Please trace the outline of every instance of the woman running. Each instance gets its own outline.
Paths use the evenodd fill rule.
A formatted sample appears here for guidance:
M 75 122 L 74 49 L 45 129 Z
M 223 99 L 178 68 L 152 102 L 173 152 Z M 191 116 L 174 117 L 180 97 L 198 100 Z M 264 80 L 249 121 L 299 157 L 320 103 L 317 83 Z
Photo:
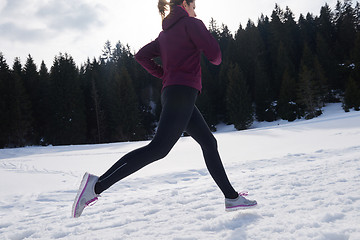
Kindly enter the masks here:
M 165 0 L 159 0 L 158 7 L 163 19 L 162 26 L 163 30 L 156 39 L 139 50 L 135 58 L 148 72 L 158 78 L 162 79 L 163 85 L 161 97 L 162 110 L 157 131 L 152 141 L 146 146 L 135 150 L 125 155 L 100 177 L 85 173 L 73 205 L 72 212 L 72 217 L 79 217 L 85 208 L 98 199 L 99 195 L 114 184 L 149 164 L 166 156 L 185 131 L 201 146 L 207 168 L 215 182 L 225 196 L 225 210 L 230 211 L 255 206 L 258 202 L 245 199 L 246 194 L 236 192 L 229 181 L 218 152 L 216 140 L 195 104 L 202 87 L 201 82 L 201 75 L 200 58 L 202 52 L 212 64 L 219 65 L 221 61 L 221 51 L 218 43 L 205 26 L 202 21 L 196 18 L 195 9 L 195 0 L 173 0 L 169 3 Z M 161 57 L 162 65 L 158 65 L 153 59 Z M 165 12 L 170 4 L 170 12 L 165 18 Z

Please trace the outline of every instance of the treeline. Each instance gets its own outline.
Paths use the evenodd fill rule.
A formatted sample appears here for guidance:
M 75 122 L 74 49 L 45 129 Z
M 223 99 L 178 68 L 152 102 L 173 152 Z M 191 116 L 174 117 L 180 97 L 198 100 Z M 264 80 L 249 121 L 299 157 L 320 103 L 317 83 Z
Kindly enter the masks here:
M 20 60 L 16 57 L 12 70 L 10 70 L 1 53 L 0 54 L 0 147 L 15 147 L 29 145 L 60 145 L 71 144 L 100 143 L 146 139 L 153 135 L 155 124 L 155 119 L 152 99 L 158 99 L 153 89 L 159 89 L 160 83 L 147 74 L 135 61 L 130 49 L 118 43 L 112 50 L 109 42 L 106 42 L 104 54 L 99 60 L 88 61 L 79 69 L 69 54 L 61 54 L 55 58 L 52 66 L 49 71 L 43 61 L 39 70 L 29 54 L 25 66 L 21 65 Z
M 352 1 L 338 2 L 333 11 L 327 4 L 321 8 L 320 16 L 302 15 L 296 21 L 290 8 L 282 9 L 276 5 L 270 18 L 261 15 L 256 26 L 250 19 L 245 28 L 241 26 L 233 36 L 226 25 L 218 26 L 214 19 L 210 23 L 209 29 L 218 40 L 223 54 L 223 63 L 219 66 L 212 66 L 204 57 L 202 61 L 203 89 L 197 104 L 212 129 L 220 122 L 232 124 L 239 130 L 248 128 L 255 119 L 259 121 L 273 121 L 279 119 L 293 120 L 304 117 L 308 119 L 319 116 L 325 103 L 342 101 L 344 110 L 348 111 L 352 108 L 359 110 L 360 104 L 360 6 L 358 2 L 354 5 Z M 160 98 L 161 80 L 154 78 L 137 64 L 129 46 L 125 46 L 118 42 L 114 48 L 108 41 L 104 47 L 102 56 L 97 59 L 89 60 L 79 68 L 68 53 L 56 56 L 50 69 L 42 62 L 38 69 L 30 54 L 23 67 L 18 57 L 14 62 L 11 70 L 4 57 L 0 52 L 0 148 L 30 145 L 54 145 L 115 142 L 150 139 L 153 135 L 160 110 Z
M 351 0 L 346 0 L 342 2 L 338 1 L 334 11 L 326 4 L 321 8 L 320 16 L 314 16 L 309 13 L 305 16 L 301 14 L 297 22 L 290 8 L 282 9 L 276 5 L 270 18 L 262 15 L 258 20 L 257 27 L 250 19 L 244 29 L 241 25 L 233 37 L 227 27 L 223 24 L 220 29 L 213 20 L 210 24 L 210 30 L 219 41 L 223 52 L 223 64 L 218 69 L 205 63 L 203 84 L 205 87 L 200 102 L 208 121 L 213 127 L 220 121 L 235 124 L 236 129 L 246 129 L 251 125 L 254 119 L 261 121 L 273 121 L 277 119 L 283 119 L 291 121 L 302 117 L 309 119 L 320 115 L 325 103 L 343 101 L 343 108 L 347 111 L 352 108 L 359 111 L 360 105 L 360 7 L 358 2 L 354 5 Z

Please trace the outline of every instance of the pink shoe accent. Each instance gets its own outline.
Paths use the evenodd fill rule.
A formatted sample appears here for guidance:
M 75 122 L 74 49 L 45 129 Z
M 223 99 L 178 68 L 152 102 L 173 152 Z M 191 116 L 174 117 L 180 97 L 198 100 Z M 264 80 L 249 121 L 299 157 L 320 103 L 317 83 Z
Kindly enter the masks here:
M 239 195 L 239 197 L 235 199 L 226 199 L 225 201 L 228 201 L 229 204 L 228 204 L 225 202 L 225 205 L 230 205 L 231 206 L 226 206 L 225 210 L 228 211 L 232 211 L 240 209 L 244 209 L 253 207 L 257 205 L 257 203 L 256 201 L 252 201 L 245 198 L 243 197 L 248 196 L 248 192 L 240 192 Z M 232 204 L 236 204 L 237 201 L 240 201 L 239 204 L 238 205 L 234 205 Z M 243 201 L 240 200 L 245 200 Z M 243 202 L 246 201 L 248 202 Z M 233 202 L 235 203 L 231 203 L 232 202 Z
M 75 208 L 73 217 L 75 218 L 76 210 L 78 206 L 80 200 L 87 186 L 90 176 L 90 174 L 88 174 L 88 175 L 85 186 L 84 186 L 80 195 L 77 201 Z
M 92 206 L 97 202 L 98 198 L 99 197 L 96 197 L 90 200 L 91 201 L 86 202 L 86 206 Z

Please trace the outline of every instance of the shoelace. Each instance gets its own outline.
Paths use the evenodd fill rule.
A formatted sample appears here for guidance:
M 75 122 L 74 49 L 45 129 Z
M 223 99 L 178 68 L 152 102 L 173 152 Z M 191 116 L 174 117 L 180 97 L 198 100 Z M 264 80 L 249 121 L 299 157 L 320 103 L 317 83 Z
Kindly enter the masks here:
M 96 197 L 92 199 L 87 202 L 86 201 L 86 206 L 92 206 L 98 201 L 98 197 Z
M 239 196 L 248 196 L 248 192 L 241 192 L 240 191 Z

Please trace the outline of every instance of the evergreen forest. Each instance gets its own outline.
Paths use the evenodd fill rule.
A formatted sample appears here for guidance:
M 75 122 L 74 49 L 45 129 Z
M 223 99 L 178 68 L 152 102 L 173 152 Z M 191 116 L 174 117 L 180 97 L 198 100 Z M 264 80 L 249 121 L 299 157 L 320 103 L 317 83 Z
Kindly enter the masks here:
M 318 17 L 309 13 L 296 19 L 290 8 L 283 9 L 277 4 L 270 17 L 261 15 L 256 24 L 250 19 L 245 27 L 241 25 L 233 35 L 225 24 L 219 25 L 213 19 L 209 24 L 208 29 L 218 41 L 222 50 L 223 62 L 218 66 L 211 65 L 203 56 L 201 63 L 203 90 L 198 98 L 197 105 L 212 130 L 216 132 L 216 125 L 221 122 L 232 124 L 239 130 L 248 129 L 254 121 L 274 121 L 280 119 L 291 121 L 302 118 L 309 119 L 322 115 L 322 109 L 327 103 L 342 102 L 343 111 L 360 110 L 360 4 L 351 0 L 338 1 L 332 9 L 327 3 L 322 7 Z M 133 53 L 129 45 L 124 45 L 119 41 L 114 47 L 108 40 L 104 46 L 102 56 L 92 59 L 78 66 L 69 53 L 56 55 L 52 65 L 49 69 L 43 61 L 38 67 L 29 54 L 24 66 L 17 57 L 10 67 L 0 49 L 0 148 L 6 148 L 36 145 L 54 145 L 89 144 L 152 139 L 161 109 L 160 98 L 162 81 L 151 76 L 135 61 Z

